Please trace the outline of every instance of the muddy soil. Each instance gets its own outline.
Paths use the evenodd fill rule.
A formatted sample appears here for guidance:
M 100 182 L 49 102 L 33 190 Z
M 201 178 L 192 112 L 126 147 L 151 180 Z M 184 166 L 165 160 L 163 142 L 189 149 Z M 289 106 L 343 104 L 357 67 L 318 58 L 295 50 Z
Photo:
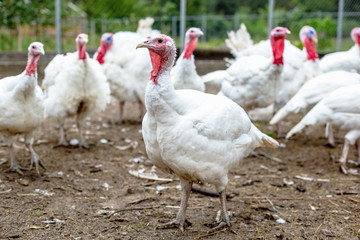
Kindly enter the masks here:
M 147 158 L 142 138 L 137 105 L 126 104 L 125 123 L 116 125 L 111 122 L 116 117 L 117 107 L 114 103 L 109 105 L 105 113 L 93 116 L 86 121 L 86 139 L 91 146 L 89 150 L 75 147 L 54 147 L 58 140 L 58 131 L 56 122 L 49 118 L 38 130 L 34 149 L 46 165 L 46 170 L 41 169 L 41 176 L 36 175 L 35 170 L 25 171 L 23 176 L 5 171 L 10 165 L 7 147 L 0 146 L 0 239 L 360 239 L 360 194 L 347 194 L 360 192 L 360 177 L 355 175 L 345 175 L 339 172 L 337 160 L 341 154 L 343 133 L 337 134 L 337 148 L 328 148 L 323 134 L 323 129 L 303 133 L 287 141 L 283 138 L 277 138 L 283 145 L 278 149 L 258 149 L 258 155 L 245 158 L 240 167 L 230 172 L 227 192 L 232 194 L 227 201 L 232 227 L 236 234 L 224 229 L 209 236 L 208 230 L 215 225 L 215 220 L 219 206 L 219 199 L 192 192 L 188 205 L 187 218 L 192 224 L 183 232 L 177 229 L 156 229 L 157 225 L 172 220 L 176 216 L 181 196 L 178 178 L 155 169 Z M 18 163 L 23 166 L 29 166 L 30 155 L 24 146 L 21 135 L 15 143 L 15 152 Z M 72 118 L 66 121 L 67 139 L 77 139 L 78 135 Z M 131 175 L 130 170 L 133 174 L 139 172 L 157 175 L 162 181 L 143 179 Z M 261 130 L 273 136 L 274 128 L 265 123 L 256 123 Z M 283 126 L 286 131 L 299 120 L 299 116 L 295 116 Z M 352 148 L 349 155 L 350 160 L 357 160 L 356 150 Z M 353 164 L 349 163 L 349 167 L 359 170 Z M 203 188 L 214 189 L 205 184 Z M 305 177 L 316 179 L 311 181 Z

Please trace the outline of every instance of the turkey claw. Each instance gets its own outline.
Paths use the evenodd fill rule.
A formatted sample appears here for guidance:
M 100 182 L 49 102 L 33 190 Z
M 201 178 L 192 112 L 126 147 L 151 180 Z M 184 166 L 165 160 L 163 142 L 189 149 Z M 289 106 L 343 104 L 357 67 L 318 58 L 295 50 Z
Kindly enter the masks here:
M 231 224 L 229 223 L 223 222 L 222 220 L 219 225 L 211 229 L 206 233 L 210 234 L 216 232 L 225 228 L 228 228 L 229 231 L 237 235 L 237 233 L 231 228 Z
M 345 164 L 341 164 L 340 167 L 340 171 L 344 173 L 344 174 L 348 174 L 348 169 L 346 165 Z
M 20 174 L 20 175 L 24 175 L 22 171 L 22 170 L 25 171 L 28 169 L 21 167 L 17 165 L 13 166 L 10 167 L 10 168 L 5 171 L 6 172 L 16 172 Z
M 157 228 L 161 229 L 176 228 L 178 227 L 183 233 L 185 231 L 185 227 L 191 226 L 193 224 L 187 220 L 183 221 L 177 220 L 179 219 L 175 219 L 167 223 L 163 224 L 157 226 Z

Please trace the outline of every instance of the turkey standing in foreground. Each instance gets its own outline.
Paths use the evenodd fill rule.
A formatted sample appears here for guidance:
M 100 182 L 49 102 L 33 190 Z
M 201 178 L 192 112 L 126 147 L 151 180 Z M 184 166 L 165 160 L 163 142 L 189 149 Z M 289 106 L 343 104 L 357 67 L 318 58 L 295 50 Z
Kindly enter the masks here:
M 346 162 L 350 143 L 352 145 L 357 141 L 359 157 L 358 163 L 360 164 L 360 122 L 360 84 L 357 85 L 349 86 L 341 88 L 333 92 L 324 98 L 310 110 L 298 124 L 290 130 L 286 137 L 287 139 L 301 131 L 308 126 L 323 124 L 330 122 L 332 125 L 337 126 L 344 130 L 348 131 L 345 137 L 345 142 L 342 155 L 339 161 L 341 169 L 345 174 L 348 173 Z
M 89 147 L 84 139 L 82 131 L 82 123 L 87 116 L 96 111 L 103 111 L 110 99 L 110 91 L 109 86 L 99 64 L 96 60 L 90 58 L 85 50 L 85 46 L 88 41 L 88 36 L 85 34 L 79 34 L 76 39 L 77 47 L 78 52 L 70 53 L 66 55 L 57 55 L 48 65 L 45 69 L 45 77 L 42 86 L 45 91 L 45 111 L 47 115 L 56 118 L 60 124 L 60 136 L 59 145 L 69 145 L 65 138 L 64 125 L 65 118 L 71 116 L 76 116 L 76 121 L 79 132 L 79 146 L 87 148 Z
M 161 226 L 165 227 L 178 226 L 184 231 L 185 213 L 190 192 L 193 183 L 200 182 L 213 184 L 220 195 L 221 211 L 221 223 L 214 230 L 231 225 L 225 204 L 226 198 L 225 190 L 228 182 L 227 172 L 240 164 L 242 159 L 257 147 L 278 147 L 278 142 L 258 130 L 251 122 L 243 109 L 238 105 L 226 97 L 204 93 L 192 90 L 175 90 L 171 82 L 170 73 L 174 61 L 176 49 L 173 40 L 165 35 L 159 35 L 138 44 L 137 48 L 148 48 L 153 68 L 151 72 L 151 80 L 147 86 L 145 100 L 147 112 L 143 118 L 142 131 L 148 157 L 158 168 L 164 171 L 176 174 L 180 179 L 183 192 L 179 211 L 175 220 Z
M 198 28 L 193 27 L 186 32 L 185 47 L 184 51 L 179 57 L 171 71 L 171 78 L 175 89 L 190 89 L 197 90 L 203 92 L 205 91 L 205 86 L 201 79 L 201 77 L 197 74 L 195 65 L 193 51 L 195 50 L 199 37 L 204 33 Z
M 39 159 L 32 146 L 34 139 L 33 135 L 35 130 L 44 121 L 44 115 L 43 94 L 40 87 L 37 84 L 37 70 L 36 66 L 38 59 L 39 61 L 40 54 L 44 55 L 43 43 L 38 42 L 32 42 L 28 49 L 28 60 L 26 68 L 24 72 L 16 76 L 8 77 L 0 80 L 0 133 L 9 149 L 11 164 L 10 171 L 16 171 L 20 174 L 23 174 L 21 170 L 27 170 L 17 165 L 13 150 L 13 146 L 14 136 L 18 134 L 25 134 L 25 143 L 31 154 L 31 159 L 30 170 L 34 164 L 37 172 L 39 175 L 39 165 L 44 168 L 44 166 Z

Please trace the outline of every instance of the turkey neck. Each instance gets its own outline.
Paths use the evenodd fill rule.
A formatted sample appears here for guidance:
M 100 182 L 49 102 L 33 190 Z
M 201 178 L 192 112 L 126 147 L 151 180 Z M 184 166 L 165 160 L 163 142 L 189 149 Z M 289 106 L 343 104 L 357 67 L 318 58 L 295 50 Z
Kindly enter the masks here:
M 104 58 L 107 52 L 111 45 L 112 44 L 102 44 L 99 48 L 97 52 L 97 56 L 96 60 L 101 64 L 103 64 L 105 62 Z
M 32 53 L 28 53 L 28 60 L 27 65 L 25 71 L 25 78 L 24 76 L 20 79 L 13 92 L 15 98 L 21 101 L 25 101 L 28 97 L 34 96 L 35 92 L 34 90 L 37 85 L 37 70 L 36 66 L 37 62 L 39 59 L 40 55 L 33 55 Z
M 317 47 L 314 43 L 311 38 L 307 37 L 306 36 L 304 43 L 305 48 L 307 52 L 307 59 L 310 60 L 314 61 L 315 62 L 318 57 L 317 53 L 316 52 Z
M 85 60 L 86 58 L 85 44 L 78 44 L 78 50 L 79 56 L 79 60 Z
M 25 71 L 26 69 L 26 73 L 25 74 L 29 76 L 34 75 L 34 77 L 37 71 L 37 61 L 39 60 L 40 56 L 41 55 L 35 55 L 35 57 L 32 53 L 28 53 L 28 58 L 27 65 Z
M 148 84 L 146 89 L 145 98 L 145 103 L 147 111 L 153 116 L 160 122 L 169 121 L 168 116 L 177 113 L 177 96 L 177 95 L 170 78 L 170 72 L 174 61 L 175 55 L 175 49 L 169 51 L 170 53 L 164 56 L 157 53 L 150 49 L 149 50 L 153 69 L 151 72 L 151 80 Z M 166 117 L 164 119 L 164 113 Z
M 190 59 L 197 45 L 198 39 L 197 37 L 195 38 L 190 39 L 190 37 L 186 37 L 188 38 L 186 42 L 183 56 L 183 59 Z

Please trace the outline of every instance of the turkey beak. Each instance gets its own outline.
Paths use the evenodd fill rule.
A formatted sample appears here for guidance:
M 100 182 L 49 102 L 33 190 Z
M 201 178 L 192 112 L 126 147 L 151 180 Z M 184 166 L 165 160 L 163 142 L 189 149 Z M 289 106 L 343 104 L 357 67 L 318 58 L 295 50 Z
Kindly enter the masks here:
M 286 28 L 286 33 L 289 34 L 291 34 L 291 31 L 287 29 Z
M 41 48 L 40 51 L 41 54 L 44 55 L 45 55 L 45 52 L 43 48 Z
M 204 35 L 202 31 L 200 29 L 198 34 L 200 35 L 198 36 L 203 36 Z
M 317 37 L 313 37 L 312 40 L 316 45 L 318 42 L 318 38 Z
M 149 48 L 151 44 L 151 41 L 147 40 L 143 42 L 138 44 L 136 47 L 136 49 L 141 48 Z

